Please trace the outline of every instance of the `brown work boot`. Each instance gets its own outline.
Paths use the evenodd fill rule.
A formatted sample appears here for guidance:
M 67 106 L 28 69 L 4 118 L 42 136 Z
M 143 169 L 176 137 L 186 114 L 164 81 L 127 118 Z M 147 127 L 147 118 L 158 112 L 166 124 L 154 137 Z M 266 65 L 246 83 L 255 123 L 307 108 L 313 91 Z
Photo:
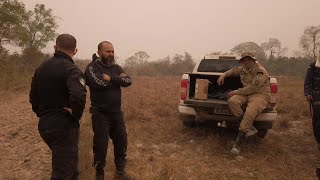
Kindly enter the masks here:
M 239 155 L 240 153 L 240 146 L 243 141 L 245 138 L 246 133 L 240 130 L 239 131 L 238 136 L 233 145 L 233 147 L 231 151 L 231 153 L 235 155 Z
M 114 180 L 135 180 L 135 178 L 128 174 L 124 171 L 116 171 L 114 178 Z
M 253 125 L 248 132 L 246 132 L 245 136 L 248 137 L 256 134 L 258 131 Z

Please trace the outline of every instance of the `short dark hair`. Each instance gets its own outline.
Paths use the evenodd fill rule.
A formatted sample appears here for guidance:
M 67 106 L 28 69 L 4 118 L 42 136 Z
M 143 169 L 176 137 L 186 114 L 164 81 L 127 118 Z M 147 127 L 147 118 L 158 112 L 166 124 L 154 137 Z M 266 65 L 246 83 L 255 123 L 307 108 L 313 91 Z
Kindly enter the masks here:
M 69 34 L 60 34 L 56 39 L 56 46 L 60 48 L 65 50 L 74 51 L 76 48 L 76 43 L 77 45 L 76 39 L 75 37 Z
M 98 50 L 102 50 L 101 49 L 104 43 L 107 43 L 112 45 L 113 44 L 108 41 L 103 41 L 99 43 L 98 46 Z

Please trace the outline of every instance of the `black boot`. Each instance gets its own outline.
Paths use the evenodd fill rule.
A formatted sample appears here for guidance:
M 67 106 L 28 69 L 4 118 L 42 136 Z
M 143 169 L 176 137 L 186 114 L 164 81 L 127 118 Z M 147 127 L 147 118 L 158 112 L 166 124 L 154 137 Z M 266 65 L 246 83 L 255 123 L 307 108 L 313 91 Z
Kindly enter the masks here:
M 320 179 L 320 168 L 316 168 L 316 174 L 318 179 Z
M 136 179 L 125 172 L 124 168 L 117 168 L 116 171 L 114 178 L 114 180 L 134 180 Z
M 104 180 L 104 169 L 102 168 L 96 168 L 96 180 Z
M 233 147 L 231 151 L 232 154 L 239 155 L 240 151 L 240 146 L 243 141 L 245 138 L 246 133 L 240 130 L 239 130 L 237 139 L 235 141 L 233 145 Z

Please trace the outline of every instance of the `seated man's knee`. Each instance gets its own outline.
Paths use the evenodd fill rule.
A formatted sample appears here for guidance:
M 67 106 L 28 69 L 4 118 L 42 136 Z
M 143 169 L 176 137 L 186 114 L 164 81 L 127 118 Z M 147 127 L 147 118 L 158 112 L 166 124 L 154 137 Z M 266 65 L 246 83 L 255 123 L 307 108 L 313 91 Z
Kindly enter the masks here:
M 230 97 L 228 100 L 229 105 L 230 104 L 234 104 L 236 102 L 235 99 L 236 98 Z
M 229 98 L 228 101 L 229 106 L 241 106 L 241 103 L 239 99 L 234 96 L 233 96 Z

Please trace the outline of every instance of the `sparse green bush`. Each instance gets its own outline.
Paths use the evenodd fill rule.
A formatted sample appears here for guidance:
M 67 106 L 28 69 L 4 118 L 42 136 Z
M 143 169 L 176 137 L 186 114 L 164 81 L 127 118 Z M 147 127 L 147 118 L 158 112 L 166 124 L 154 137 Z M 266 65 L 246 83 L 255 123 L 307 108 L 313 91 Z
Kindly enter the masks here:
M 21 55 L 17 54 L 9 55 L 0 57 L 0 81 L 1 87 L 0 85 L 0 90 L 8 90 L 18 88 L 18 89 L 23 88 L 28 86 L 30 82 L 33 75 L 34 71 L 39 64 L 45 59 L 49 56 L 40 52 L 29 52 L 29 54 L 25 54 L 25 53 Z

